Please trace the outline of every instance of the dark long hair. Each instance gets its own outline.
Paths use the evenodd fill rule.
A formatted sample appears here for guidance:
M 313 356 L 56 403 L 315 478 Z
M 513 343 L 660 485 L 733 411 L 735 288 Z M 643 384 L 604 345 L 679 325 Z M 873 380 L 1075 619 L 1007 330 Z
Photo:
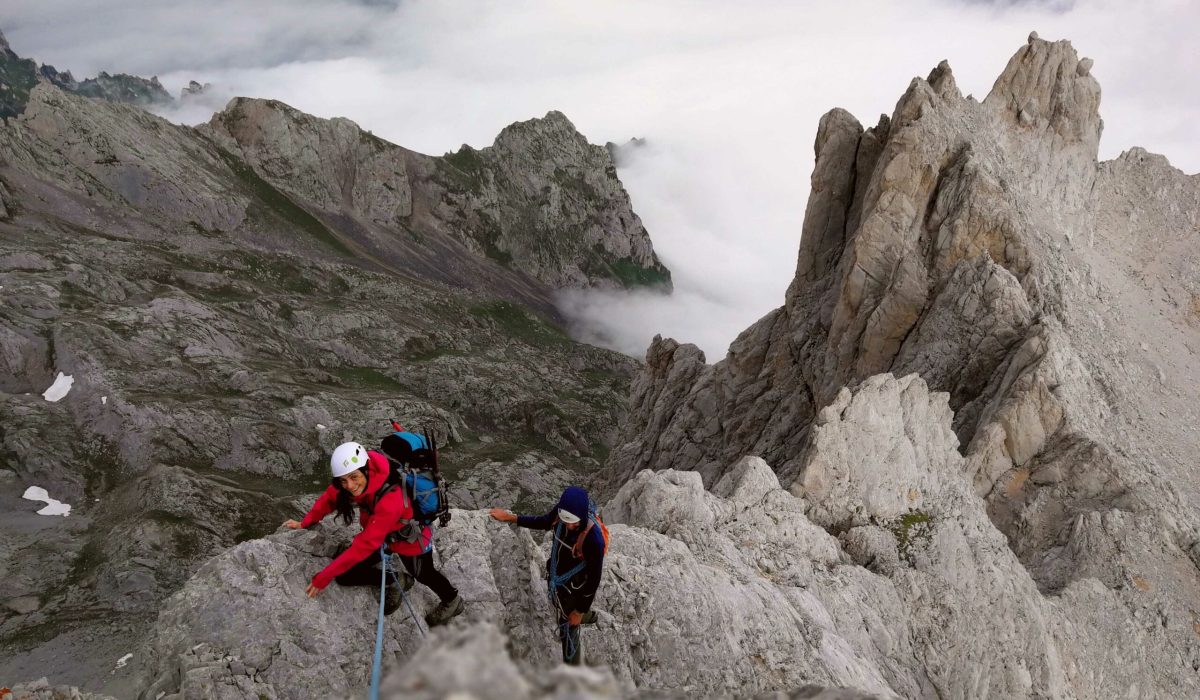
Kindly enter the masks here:
M 340 477 L 336 477 L 332 479 L 332 485 L 338 490 L 336 502 L 336 511 L 346 525 L 351 524 L 355 513 L 355 505 L 352 494 L 341 485 Z M 366 467 L 362 467 L 357 470 L 369 479 L 368 471 Z

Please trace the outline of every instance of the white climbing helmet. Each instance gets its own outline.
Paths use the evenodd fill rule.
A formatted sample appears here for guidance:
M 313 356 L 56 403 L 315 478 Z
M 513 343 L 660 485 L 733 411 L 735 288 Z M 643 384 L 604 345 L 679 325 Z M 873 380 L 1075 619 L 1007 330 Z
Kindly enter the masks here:
M 359 468 L 364 468 L 368 466 L 368 452 L 363 446 L 355 442 L 347 442 L 338 446 L 333 452 L 331 459 L 331 470 L 334 478 L 339 478 Z

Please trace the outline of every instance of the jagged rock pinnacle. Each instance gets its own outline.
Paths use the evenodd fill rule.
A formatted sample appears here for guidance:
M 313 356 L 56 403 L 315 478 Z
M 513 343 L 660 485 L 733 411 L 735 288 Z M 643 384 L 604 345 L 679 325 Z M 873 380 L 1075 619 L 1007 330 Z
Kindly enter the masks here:
M 1190 610 L 1200 591 L 1200 492 L 1191 462 L 1176 456 L 1200 452 L 1200 436 L 1188 428 L 1200 418 L 1194 394 L 1170 388 L 1193 385 L 1200 374 L 1196 292 L 1181 280 L 1195 279 L 1200 182 L 1135 149 L 1108 163 L 1098 163 L 1100 85 L 1068 41 L 1043 41 L 1034 32 L 1009 61 L 984 102 L 962 98 L 945 63 L 910 84 L 890 118 L 868 130 L 844 110 L 831 110 L 821 121 L 795 277 L 781 305 L 740 334 L 724 359 L 710 366 L 692 345 L 656 337 L 632 389 L 631 414 L 600 478 L 610 493 L 643 469 L 692 469 L 710 486 L 720 483 L 741 455 L 761 455 L 789 488 L 808 501 L 808 516 L 836 535 L 862 565 L 892 571 L 898 556 L 873 520 L 899 519 L 916 528 L 931 514 L 927 485 L 965 475 L 970 488 L 951 499 L 959 507 L 988 513 L 972 527 L 1014 553 L 1039 590 L 1070 611 L 1049 627 L 1070 626 L 1072 640 L 1117 638 L 1144 615 L 1181 621 L 1144 639 L 1142 660 L 1096 651 L 1101 641 L 1070 643 L 1072 662 L 1103 667 L 1110 680 L 1090 687 L 1077 676 L 1044 692 L 1057 697 L 1104 695 L 1133 683 L 1163 695 L 1193 694 L 1194 668 L 1171 650 L 1200 654 Z M 903 440 L 830 437 L 828 425 L 883 424 L 902 413 L 913 384 L 855 407 L 853 402 L 891 384 L 883 375 L 917 376 L 946 397 L 953 435 L 944 434 L 933 410 Z M 957 440 L 960 457 L 931 458 L 911 437 Z M 1014 657 L 1052 678 L 1059 650 Z M 1118 597 L 1116 618 L 1095 615 L 1093 595 Z M 1187 572 L 1148 581 L 1152 571 Z

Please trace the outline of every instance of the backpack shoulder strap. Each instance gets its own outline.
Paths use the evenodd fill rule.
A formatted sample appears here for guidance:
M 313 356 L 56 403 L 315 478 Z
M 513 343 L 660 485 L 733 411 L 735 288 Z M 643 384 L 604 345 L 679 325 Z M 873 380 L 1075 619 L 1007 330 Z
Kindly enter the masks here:
M 573 554 L 576 558 L 583 559 L 584 544 L 594 528 L 598 527 L 600 531 L 603 541 L 603 555 L 607 555 L 609 540 L 609 534 L 605 525 L 595 513 L 589 514 L 589 521 L 587 526 L 577 539 L 575 544 L 572 549 Z
M 385 482 L 376 492 L 371 500 L 370 506 L 365 505 L 361 506 L 370 514 L 373 514 L 382 498 L 394 490 L 398 484 L 394 482 Z M 409 498 L 404 488 L 400 488 L 401 498 Z
M 369 514 L 373 514 L 379 502 L 383 496 L 391 490 L 393 484 L 385 483 L 377 490 L 370 501 L 370 505 L 364 503 L 361 507 Z
M 603 550 L 603 554 L 606 556 L 608 552 L 610 540 L 610 534 L 604 522 L 600 519 L 599 515 L 595 515 L 594 518 L 595 523 L 599 526 L 604 543 Z

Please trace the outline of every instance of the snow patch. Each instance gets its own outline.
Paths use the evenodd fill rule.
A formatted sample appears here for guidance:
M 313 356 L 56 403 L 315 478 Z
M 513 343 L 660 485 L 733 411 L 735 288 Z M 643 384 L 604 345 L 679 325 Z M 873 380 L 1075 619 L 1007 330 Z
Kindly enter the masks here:
M 316 429 L 319 430 L 325 430 L 326 426 L 320 423 L 316 424 Z
M 103 396 L 102 395 L 101 400 L 102 405 L 106 405 L 107 401 L 107 396 Z
M 44 488 L 37 486 L 31 486 L 27 488 L 22 497 L 24 499 L 44 502 L 48 504 L 36 513 L 40 515 L 60 515 L 65 516 L 69 515 L 71 509 L 70 505 L 51 498 L 48 493 Z
M 72 375 L 65 375 L 60 371 L 57 377 L 53 384 L 43 393 L 45 400 L 52 402 L 56 402 L 65 397 L 70 390 L 74 381 Z
M 115 668 L 119 669 L 125 667 L 130 659 L 133 657 L 133 653 L 128 653 L 117 660 Z

